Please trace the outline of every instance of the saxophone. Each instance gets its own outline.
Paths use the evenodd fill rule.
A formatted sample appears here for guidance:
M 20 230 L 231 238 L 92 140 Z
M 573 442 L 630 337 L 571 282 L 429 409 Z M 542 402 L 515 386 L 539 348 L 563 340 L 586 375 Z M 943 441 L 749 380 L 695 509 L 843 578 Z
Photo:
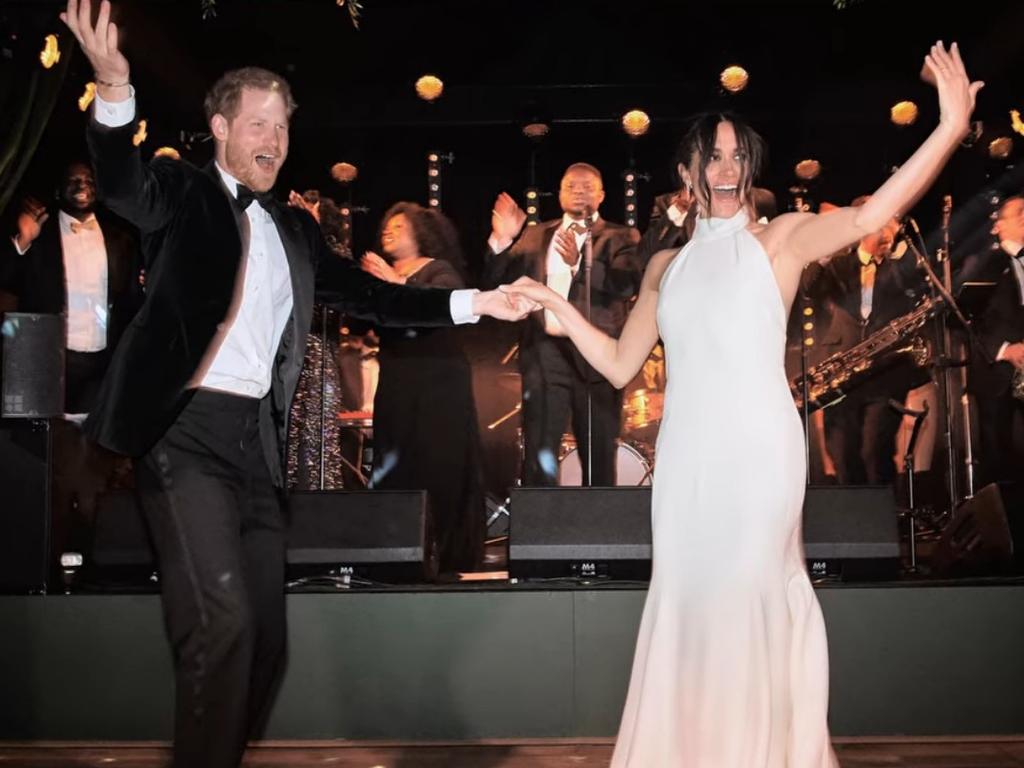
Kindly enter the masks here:
M 912 362 L 919 367 L 927 364 L 930 354 L 927 342 L 917 333 L 927 321 L 939 311 L 944 303 L 941 297 L 925 296 L 913 311 L 890 322 L 851 348 L 838 352 L 808 369 L 806 373 L 809 410 L 813 411 L 838 403 L 849 391 L 908 355 Z M 798 375 L 789 382 L 797 408 L 803 408 L 803 375 Z M 1021 380 L 1022 396 L 1024 396 L 1024 376 Z

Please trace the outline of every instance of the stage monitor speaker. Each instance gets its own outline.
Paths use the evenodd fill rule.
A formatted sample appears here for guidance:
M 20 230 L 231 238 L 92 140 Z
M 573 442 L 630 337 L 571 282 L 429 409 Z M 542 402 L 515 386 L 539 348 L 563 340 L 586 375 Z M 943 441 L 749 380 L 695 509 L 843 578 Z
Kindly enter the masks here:
M 0 329 L 2 344 L 2 401 L 0 405 L 0 415 L 4 418 L 39 418 L 61 416 L 64 411 L 65 373 L 65 319 L 59 315 L 20 313 L 4 313 Z
M 155 555 L 137 494 L 133 489 L 117 489 L 103 494 L 97 500 L 91 555 L 86 564 L 89 577 L 99 581 L 115 580 L 148 582 L 157 568 Z
M 49 538 L 51 499 L 51 425 L 45 420 L 18 420 L 0 420 L 0 493 L 4 497 L 0 509 L 0 593 L 46 593 L 49 573 Z
M 561 487 L 547 488 L 516 487 L 510 490 L 509 575 L 513 578 L 596 578 L 649 580 L 651 569 L 651 487 Z
M 981 488 L 973 497 L 962 502 L 944 528 L 931 560 L 932 571 L 939 575 L 998 575 L 1011 573 L 1020 569 L 1024 553 L 1024 501 L 1020 484 L 994 483 Z
M 891 486 L 811 486 L 806 489 L 803 519 L 803 535 L 808 568 L 813 578 L 839 577 L 845 580 L 895 578 L 901 569 L 897 513 Z
M 437 577 L 437 555 L 426 491 L 305 491 L 290 493 L 290 524 L 288 534 L 287 570 L 290 587 L 320 580 L 363 580 L 395 584 L 431 581 Z

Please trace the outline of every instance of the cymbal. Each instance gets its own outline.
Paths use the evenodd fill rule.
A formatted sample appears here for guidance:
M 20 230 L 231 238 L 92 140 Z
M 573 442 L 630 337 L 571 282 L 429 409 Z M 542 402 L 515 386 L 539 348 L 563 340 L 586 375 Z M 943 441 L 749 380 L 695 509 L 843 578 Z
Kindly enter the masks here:
M 372 426 L 373 422 L 373 414 L 369 411 L 341 411 L 335 415 L 341 427 L 363 427 Z
M 626 430 L 639 429 L 660 422 L 663 414 L 664 404 L 664 393 L 656 391 L 641 389 L 637 389 L 628 395 L 623 401 L 624 426 Z

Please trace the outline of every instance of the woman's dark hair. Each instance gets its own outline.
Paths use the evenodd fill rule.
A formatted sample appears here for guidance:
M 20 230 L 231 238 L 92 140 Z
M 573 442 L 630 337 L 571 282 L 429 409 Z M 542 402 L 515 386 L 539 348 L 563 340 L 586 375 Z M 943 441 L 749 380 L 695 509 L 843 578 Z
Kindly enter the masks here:
M 680 164 L 689 169 L 695 153 L 700 159 L 696 178 L 691 179 L 692 183 L 699 188 L 702 199 L 711 200 L 711 190 L 706 178 L 706 170 L 715 147 L 718 126 L 725 121 L 732 124 L 736 135 L 737 145 L 744 157 L 738 187 L 740 197 L 748 206 L 752 205 L 751 189 L 764 164 L 766 149 L 764 141 L 748 124 L 734 114 L 725 112 L 699 114 L 683 137 L 676 152 L 676 168 Z
M 395 216 L 404 214 L 410 223 L 417 246 L 421 256 L 448 261 L 464 279 L 465 277 L 465 265 L 456 229 L 450 220 L 438 210 L 423 207 L 413 202 L 402 201 L 391 206 L 381 219 L 377 235 L 377 242 L 380 247 L 383 231 L 388 221 Z

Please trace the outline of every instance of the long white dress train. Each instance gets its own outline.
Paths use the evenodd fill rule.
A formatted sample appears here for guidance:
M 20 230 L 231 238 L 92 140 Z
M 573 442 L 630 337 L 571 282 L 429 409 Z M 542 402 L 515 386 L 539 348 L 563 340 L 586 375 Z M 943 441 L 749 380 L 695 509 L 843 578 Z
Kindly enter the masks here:
M 830 768 L 837 766 L 827 730 L 828 662 L 824 622 L 805 568 L 801 532 L 805 463 L 802 429 L 783 368 L 787 314 L 767 254 L 747 228 L 748 218 L 742 211 L 730 219 L 699 219 L 693 238 L 674 259 L 662 279 L 657 316 L 667 360 L 665 411 L 658 439 L 653 490 L 653 573 L 639 632 L 628 693 L 611 768 Z

